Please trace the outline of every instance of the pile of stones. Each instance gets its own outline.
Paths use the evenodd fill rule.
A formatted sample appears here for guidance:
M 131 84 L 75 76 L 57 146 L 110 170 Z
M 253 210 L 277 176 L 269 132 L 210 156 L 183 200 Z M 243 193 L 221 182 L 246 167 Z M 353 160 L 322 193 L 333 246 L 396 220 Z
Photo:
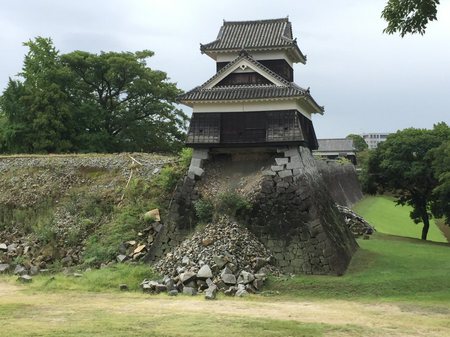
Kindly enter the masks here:
M 154 221 L 150 226 L 138 233 L 136 239 L 123 242 L 121 244 L 119 247 L 119 253 L 116 258 L 117 262 L 121 263 L 127 261 L 138 261 L 144 258 L 146 254 L 152 245 L 157 235 L 161 229 L 163 225 L 158 221 Z
M 336 205 L 341 214 L 343 215 L 346 223 L 351 231 L 355 237 L 359 237 L 363 236 L 366 238 L 374 232 L 375 228 L 368 223 L 365 219 L 357 214 L 349 208 L 341 205 Z
M 155 265 L 155 270 L 166 276 L 160 281 L 145 280 L 140 284 L 144 292 L 153 293 L 167 292 L 170 296 L 180 293 L 191 295 L 199 293 L 204 293 L 206 299 L 214 299 L 218 291 L 223 291 L 224 295 L 241 297 L 252 293 L 256 293 L 261 290 L 268 273 L 277 274 L 277 269 L 272 265 L 273 259 L 272 255 L 256 237 L 244 227 L 226 217 L 222 217 L 216 222 L 206 225 L 206 227 L 199 230 L 190 238 L 182 242 Z

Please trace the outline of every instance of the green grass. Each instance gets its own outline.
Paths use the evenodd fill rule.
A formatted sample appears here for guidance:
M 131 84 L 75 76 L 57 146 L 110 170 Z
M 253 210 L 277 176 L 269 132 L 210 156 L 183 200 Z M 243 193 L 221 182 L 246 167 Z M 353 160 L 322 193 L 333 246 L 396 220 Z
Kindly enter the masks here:
M 409 215 L 412 207 L 406 206 L 397 206 L 391 197 L 385 196 L 368 196 L 353 206 L 353 209 L 367 220 L 370 224 L 374 226 L 377 231 L 382 233 L 407 237 L 416 238 L 420 238 L 423 225 L 422 223 L 416 224 L 412 221 Z M 430 227 L 427 240 L 441 242 L 447 242 L 445 237 L 436 225 L 433 219 L 430 224 Z
M 328 276 L 299 276 L 281 279 L 271 278 L 269 290 L 278 291 L 287 297 L 377 300 L 403 300 L 416 302 L 445 303 L 450 304 L 450 246 L 446 244 L 425 242 L 421 240 L 403 238 L 377 233 L 369 240 L 359 240 L 360 249 L 356 253 L 353 258 L 346 274 L 340 277 Z
M 127 284 L 130 291 L 136 291 L 140 290 L 139 284 L 145 279 L 158 279 L 159 277 L 150 266 L 145 265 L 116 264 L 103 269 L 95 269 L 82 273 L 82 277 L 74 277 L 72 273 L 66 275 L 62 273 L 58 273 L 53 275 L 49 275 L 41 274 L 33 277 L 33 283 L 28 287 L 33 290 L 46 291 L 63 291 L 67 290 L 99 292 L 109 291 L 119 291 L 119 284 Z M 15 281 L 16 277 L 11 277 L 9 281 Z
M 276 336 L 320 337 L 332 333 L 342 333 L 347 336 L 362 336 L 362 332 L 368 330 L 361 327 L 349 325 L 335 325 L 319 323 L 307 323 L 277 319 L 262 319 L 224 315 L 217 315 L 194 314 L 189 312 L 172 314 L 168 313 L 151 312 L 147 314 L 128 312 L 117 313 L 106 308 L 101 310 L 94 308 L 65 313 L 53 312 L 41 304 L 30 306 L 14 307 L 13 313 L 7 311 L 6 320 L 2 322 L 2 315 L 0 320 L 3 336 L 131 336 L 141 336 L 176 337 L 187 336 L 222 337 L 225 331 L 227 336 L 259 336 L 263 337 Z

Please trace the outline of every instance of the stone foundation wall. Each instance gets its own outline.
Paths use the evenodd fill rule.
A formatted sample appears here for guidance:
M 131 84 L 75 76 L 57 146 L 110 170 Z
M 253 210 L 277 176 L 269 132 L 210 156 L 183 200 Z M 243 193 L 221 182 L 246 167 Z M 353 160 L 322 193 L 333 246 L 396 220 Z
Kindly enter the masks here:
M 321 174 L 331 196 L 336 203 L 340 205 L 350 206 L 363 198 L 363 196 L 361 188 L 354 165 L 350 164 L 341 164 L 320 160 L 316 160 L 316 164 Z
M 357 246 L 356 242 L 336 207 L 327 186 L 309 149 L 302 147 L 287 147 L 271 150 L 270 155 L 260 156 L 265 160 L 258 161 L 258 155 L 250 156 L 240 156 L 238 152 L 230 156 L 229 162 L 215 162 L 208 154 L 208 150 L 194 150 L 193 158 L 187 175 L 176 191 L 170 211 L 171 217 L 161 231 L 148 256 L 148 260 L 155 260 L 163 256 L 191 232 L 195 224 L 195 217 L 192 204 L 200 197 L 197 182 L 202 179 L 203 188 L 214 186 L 218 177 L 208 177 L 208 159 L 210 165 L 216 164 L 215 171 L 220 171 L 224 176 L 228 166 L 255 167 L 255 172 L 246 172 L 245 180 L 251 181 L 251 188 L 238 188 L 239 193 L 243 193 L 252 203 L 252 211 L 242 220 L 247 226 L 273 253 L 277 264 L 284 272 L 311 274 L 340 274 L 344 273 Z M 226 181 L 239 180 L 236 176 L 222 177 Z M 246 163 L 235 163 L 240 161 L 248 161 Z M 248 163 L 249 157 L 253 163 Z
M 265 176 L 261 184 L 261 189 L 253 197 L 253 211 L 247 222 L 248 226 L 273 253 L 279 267 L 287 272 L 311 274 L 342 274 L 346 269 L 357 246 L 353 236 L 346 225 L 327 189 L 326 185 L 309 150 L 302 147 L 279 149 L 279 155 L 274 158 L 274 164 L 269 169 L 264 171 Z

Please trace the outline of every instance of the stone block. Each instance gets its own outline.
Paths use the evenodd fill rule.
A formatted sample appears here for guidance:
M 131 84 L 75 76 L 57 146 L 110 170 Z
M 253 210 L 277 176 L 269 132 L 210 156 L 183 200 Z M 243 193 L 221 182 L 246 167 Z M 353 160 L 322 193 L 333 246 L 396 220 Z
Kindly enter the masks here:
M 271 168 L 271 170 L 275 172 L 282 171 L 284 168 L 284 166 L 278 165 L 272 165 Z
M 285 165 L 289 163 L 289 159 L 287 158 L 275 158 L 276 164 L 277 165 L 282 166 L 280 165 Z
M 276 174 L 277 173 L 271 170 L 264 170 L 262 173 L 263 176 L 275 176 Z
M 203 166 L 202 165 L 203 160 L 198 158 L 192 158 L 191 161 L 190 166 L 199 167 Z
M 302 164 L 298 162 L 294 161 L 294 162 L 287 163 L 286 168 L 287 169 L 300 169 Z
M 278 174 L 281 177 L 279 178 L 289 177 L 293 175 L 293 174 L 292 170 L 281 170 L 283 171 L 279 171 Z
M 204 174 L 204 170 L 202 168 L 193 166 L 191 166 L 189 167 L 188 176 L 191 177 L 191 175 L 194 175 L 194 179 L 196 175 L 200 177 Z M 192 177 L 191 179 L 193 179 Z
M 297 148 L 289 148 L 288 150 L 284 152 L 285 157 L 299 157 L 299 152 Z
M 192 158 L 205 160 L 208 159 L 209 155 L 209 149 L 194 149 L 193 152 Z

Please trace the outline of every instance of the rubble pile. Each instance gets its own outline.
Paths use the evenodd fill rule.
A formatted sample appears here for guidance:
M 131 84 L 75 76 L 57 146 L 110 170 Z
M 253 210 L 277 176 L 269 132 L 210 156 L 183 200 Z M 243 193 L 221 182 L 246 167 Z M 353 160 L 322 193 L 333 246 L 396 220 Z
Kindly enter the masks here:
M 344 216 L 345 221 L 349 228 L 352 232 L 355 237 L 359 237 L 363 236 L 370 235 L 375 231 L 375 228 L 368 223 L 365 219 L 357 214 L 349 208 L 341 205 L 336 205 L 341 214 Z
M 206 299 L 214 299 L 218 291 L 223 291 L 225 295 L 234 296 L 242 296 L 260 291 L 268 273 L 277 273 L 276 268 L 270 264 L 274 260 L 271 254 L 257 238 L 244 227 L 226 217 L 223 217 L 217 221 L 199 230 L 190 238 L 184 241 L 169 253 L 155 265 L 155 269 L 164 275 L 164 279 L 159 281 L 145 280 L 140 284 L 144 292 L 155 293 L 166 292 L 170 295 L 181 293 L 192 295 L 199 293 L 204 293 Z

